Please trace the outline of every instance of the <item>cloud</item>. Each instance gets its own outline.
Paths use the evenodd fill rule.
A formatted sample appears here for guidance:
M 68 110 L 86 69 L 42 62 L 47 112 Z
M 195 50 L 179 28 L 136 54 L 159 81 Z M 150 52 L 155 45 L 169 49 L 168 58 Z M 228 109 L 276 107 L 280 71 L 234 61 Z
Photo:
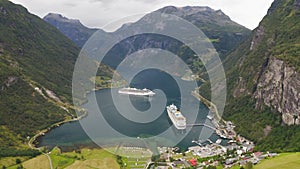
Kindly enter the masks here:
M 77 5 L 78 4 L 70 3 L 64 3 L 64 6 L 72 7 L 76 7 Z
M 123 1 L 113 0 L 91 0 L 89 1 L 93 3 L 94 2 L 110 3 L 115 3 L 116 1 L 121 2 L 125 3 L 124 2 L 124 0 Z M 132 2 L 141 2 L 144 3 L 142 2 L 149 3 L 154 4 L 152 3 L 156 2 L 160 0 L 127 0 L 126 3 L 131 1 Z

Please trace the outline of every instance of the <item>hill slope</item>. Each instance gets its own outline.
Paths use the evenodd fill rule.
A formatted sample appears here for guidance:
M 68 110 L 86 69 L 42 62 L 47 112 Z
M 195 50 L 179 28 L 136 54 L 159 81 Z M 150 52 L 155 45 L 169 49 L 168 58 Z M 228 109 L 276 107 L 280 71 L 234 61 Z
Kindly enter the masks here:
M 23 7 L 12 3 L 6 0 L 1 0 L 0 3 L 0 118 L 0 156 L 33 155 L 32 151 L 26 150 L 28 138 L 33 136 L 39 130 L 44 129 L 55 123 L 63 120 L 72 116 L 72 111 L 65 111 L 71 107 L 71 93 L 72 77 L 74 66 L 79 50 L 73 42 L 63 35 L 55 28 L 38 17 L 31 14 Z M 100 72 L 98 76 L 105 77 L 111 75 L 112 71 L 106 67 L 106 72 Z
M 300 127 L 288 125 L 300 125 L 300 66 L 300 16 L 300 0 L 275 0 L 267 14 L 258 27 L 253 31 L 252 36 L 243 43 L 233 52 L 227 57 L 224 64 L 226 68 L 228 81 L 229 93 L 228 103 L 225 114 L 226 118 L 234 121 L 238 126 L 238 132 L 257 142 L 258 148 L 263 150 L 286 151 L 300 151 L 299 137 L 300 135 Z

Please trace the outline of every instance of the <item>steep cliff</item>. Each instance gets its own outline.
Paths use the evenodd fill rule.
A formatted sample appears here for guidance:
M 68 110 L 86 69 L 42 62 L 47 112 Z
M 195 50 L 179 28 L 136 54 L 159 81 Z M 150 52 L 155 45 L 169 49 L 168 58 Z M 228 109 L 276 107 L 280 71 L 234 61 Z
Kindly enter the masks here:
M 294 125 L 292 124 L 300 125 L 300 75 L 296 72 L 294 68 L 287 66 L 285 62 L 276 58 L 271 58 L 267 65 L 267 66 L 258 81 L 257 88 L 254 94 L 254 98 L 256 99 L 256 108 L 258 108 L 263 104 L 267 106 L 275 109 L 282 114 L 282 118 L 283 122 L 289 125 Z
M 251 36 L 226 58 L 224 64 L 226 69 L 229 93 L 228 102 L 225 113 L 225 118 L 231 119 L 237 123 L 239 132 L 257 142 L 260 148 L 267 148 L 279 150 L 289 150 L 291 151 L 300 150 L 300 146 L 296 143 L 297 138 L 293 136 L 298 136 L 300 131 L 299 127 L 287 127 L 290 125 L 299 125 L 300 105 L 300 45 L 300 15 L 299 0 L 275 0 L 268 12 L 257 28 L 253 31 Z M 266 127 L 270 129 L 270 132 L 265 132 Z M 280 146 L 276 147 L 276 140 Z M 294 144 L 294 148 L 290 148 L 292 144 Z M 271 139 L 269 138 L 277 138 L 277 140 Z

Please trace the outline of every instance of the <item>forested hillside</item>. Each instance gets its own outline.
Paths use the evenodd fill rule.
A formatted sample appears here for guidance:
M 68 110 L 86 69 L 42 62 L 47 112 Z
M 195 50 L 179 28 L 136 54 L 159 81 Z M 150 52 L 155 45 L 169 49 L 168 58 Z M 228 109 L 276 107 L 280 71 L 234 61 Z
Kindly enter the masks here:
M 72 110 L 72 93 L 71 93 L 73 69 L 80 49 L 70 40 L 61 33 L 57 29 L 36 16 L 31 14 L 22 6 L 13 4 L 7 0 L 1 0 L 0 3 L 0 108 L 0 157 L 5 156 L 29 155 L 30 156 L 35 154 L 33 150 L 28 150 L 27 141 L 40 130 L 44 129 L 55 123 L 75 116 Z M 99 78 L 103 77 L 105 79 L 112 75 L 112 70 L 104 66 L 106 71 L 99 73 Z M 110 86 L 105 83 L 102 85 Z
M 257 148 L 261 150 L 278 151 L 300 151 L 300 129 L 299 125 L 300 109 L 300 45 L 300 0 L 275 0 L 272 5 L 267 14 L 249 38 L 227 57 L 224 63 L 226 69 L 229 92 L 228 102 L 225 112 L 225 118 L 234 121 L 238 126 L 237 131 L 257 143 Z

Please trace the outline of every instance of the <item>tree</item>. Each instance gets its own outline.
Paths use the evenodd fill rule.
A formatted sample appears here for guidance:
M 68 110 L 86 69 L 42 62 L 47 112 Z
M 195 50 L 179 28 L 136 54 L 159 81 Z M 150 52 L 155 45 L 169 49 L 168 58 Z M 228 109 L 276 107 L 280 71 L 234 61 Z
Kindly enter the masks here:
M 80 149 L 76 149 L 75 151 L 76 152 L 74 153 L 81 154 L 81 150 Z
M 161 155 L 152 155 L 151 160 L 151 161 L 155 162 L 155 161 L 159 160 L 160 156 Z
M 123 165 L 123 161 L 121 156 L 117 155 L 116 158 L 117 158 L 117 162 L 120 166 L 122 169 Z
M 251 162 L 247 162 L 245 166 L 245 169 L 253 169 L 253 164 Z
M 16 164 L 21 164 L 21 161 L 18 157 L 16 160 Z
M 217 169 L 217 167 L 215 166 L 209 166 L 205 169 Z
M 21 165 L 16 168 L 18 169 L 23 169 L 23 166 Z
M 169 156 L 169 161 L 172 162 L 174 161 L 174 158 L 170 157 Z

